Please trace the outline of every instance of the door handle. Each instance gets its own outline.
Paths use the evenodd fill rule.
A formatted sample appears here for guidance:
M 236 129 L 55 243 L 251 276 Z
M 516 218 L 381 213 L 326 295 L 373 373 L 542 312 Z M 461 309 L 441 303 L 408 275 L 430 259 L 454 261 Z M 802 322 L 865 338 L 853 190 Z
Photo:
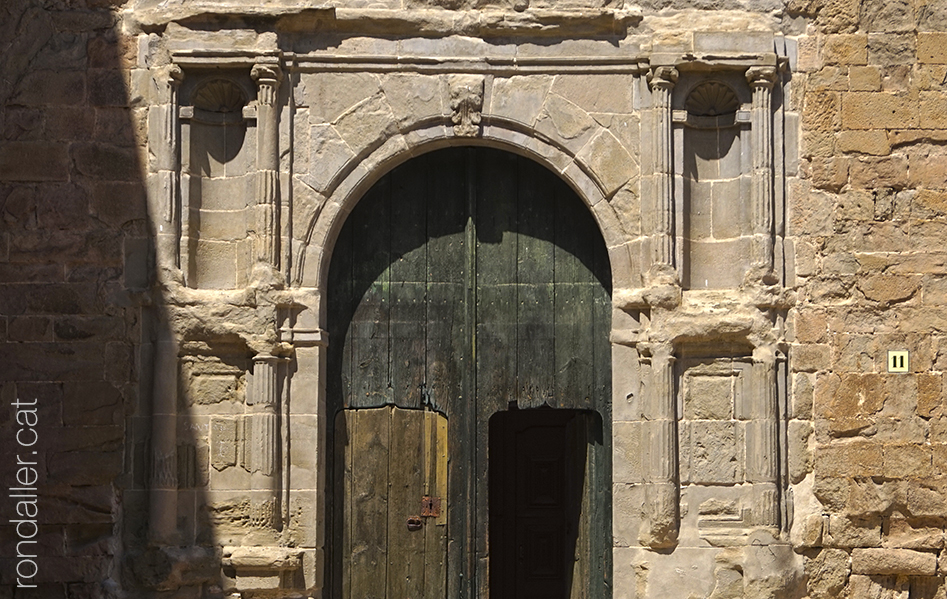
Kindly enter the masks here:
M 408 531 L 414 532 L 420 530 L 423 526 L 423 520 L 418 516 L 409 516 L 407 519 L 406 524 Z

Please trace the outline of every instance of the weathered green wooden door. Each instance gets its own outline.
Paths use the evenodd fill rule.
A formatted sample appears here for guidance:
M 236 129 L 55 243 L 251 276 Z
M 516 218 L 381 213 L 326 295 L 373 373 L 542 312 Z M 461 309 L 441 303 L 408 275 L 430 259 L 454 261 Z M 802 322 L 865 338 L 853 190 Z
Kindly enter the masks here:
M 340 417 L 330 429 L 329 490 L 327 585 L 329 596 L 350 599 L 487 598 L 490 594 L 491 547 L 489 509 L 490 452 L 510 451 L 508 445 L 491 446 L 489 420 L 496 413 L 518 410 L 528 416 L 551 409 L 598 415 L 582 439 L 582 507 L 576 521 L 584 539 L 562 598 L 608 597 L 610 570 L 610 278 L 606 249 L 591 214 L 566 184 L 536 163 L 510 153 L 484 148 L 452 148 L 417 157 L 387 174 L 361 200 L 347 220 L 334 249 L 329 280 L 328 409 Z M 447 490 L 441 501 L 445 515 L 446 561 L 429 549 L 410 567 L 426 572 L 420 596 L 409 585 L 391 584 L 390 556 L 385 570 L 365 568 L 362 547 L 377 546 L 376 554 L 391 556 L 417 551 L 418 539 L 434 523 L 422 517 L 421 529 L 407 535 L 368 538 L 367 534 L 403 525 L 386 502 L 371 502 L 403 477 L 403 460 L 391 459 L 392 446 L 377 441 L 384 422 L 390 436 L 393 414 L 417 420 L 432 412 L 446 418 Z M 401 448 L 404 456 L 424 450 Z

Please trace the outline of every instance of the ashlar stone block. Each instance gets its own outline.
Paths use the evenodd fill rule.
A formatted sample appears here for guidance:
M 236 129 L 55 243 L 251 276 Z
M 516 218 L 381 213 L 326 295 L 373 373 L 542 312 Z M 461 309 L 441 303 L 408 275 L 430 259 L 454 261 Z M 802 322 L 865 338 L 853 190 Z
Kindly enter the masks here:
M 553 78 L 549 76 L 535 76 L 527 77 L 515 76 L 508 78 L 496 78 L 493 83 L 490 111 L 493 116 L 510 120 L 528 125 L 534 124 L 545 101 Z
M 367 98 L 373 96 L 381 89 L 377 75 L 367 73 L 308 73 L 301 75 L 300 84 L 296 87 L 295 92 L 299 104 L 310 108 L 310 118 L 313 125 L 334 122 L 344 113 Z
M 595 77 L 595 85 L 590 85 L 589 75 L 573 75 L 558 75 L 550 91 L 567 99 L 587 112 L 600 112 L 623 113 L 629 114 L 634 112 L 632 92 L 632 87 L 626 75 L 600 75 Z
M 857 548 L 852 550 L 852 573 L 866 575 L 909 575 L 931 576 L 936 574 L 937 562 L 937 553 L 903 549 Z
M 684 418 L 690 420 L 729 420 L 733 415 L 733 377 L 728 376 L 685 376 L 684 403 Z
M 396 73 L 384 77 L 381 81 L 382 90 L 400 129 L 410 128 L 414 122 L 422 119 L 440 115 L 446 115 L 447 111 L 444 100 L 443 81 L 437 77 L 403 73 Z

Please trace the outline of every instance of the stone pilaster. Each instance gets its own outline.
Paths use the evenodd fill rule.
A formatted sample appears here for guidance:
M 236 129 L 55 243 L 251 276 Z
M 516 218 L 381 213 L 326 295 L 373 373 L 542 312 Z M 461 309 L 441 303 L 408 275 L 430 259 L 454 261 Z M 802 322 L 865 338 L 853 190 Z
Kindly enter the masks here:
M 259 354 L 253 358 L 253 370 L 246 396 L 247 412 L 245 423 L 245 467 L 250 472 L 253 498 L 251 517 L 253 524 L 259 527 L 277 527 L 279 519 L 280 471 L 279 465 L 280 449 L 279 420 L 279 375 L 281 358 L 268 354 Z
M 672 67 L 663 66 L 652 69 L 650 81 L 655 128 L 652 144 L 652 162 L 654 170 L 654 200 L 653 209 L 655 229 L 652 244 L 652 264 L 663 270 L 670 270 L 673 265 L 673 162 L 671 94 L 679 75 L 677 70 Z
M 178 209 L 180 167 L 179 110 L 178 90 L 185 74 L 178 65 L 171 65 L 159 79 L 159 83 L 166 86 L 165 104 L 152 107 L 149 114 L 149 147 L 155 159 L 151 190 L 156 242 L 156 261 L 163 278 L 176 278 L 180 265 L 179 243 L 180 215 Z
M 258 133 L 257 156 L 258 173 L 257 178 L 257 199 L 255 223 L 254 265 L 258 266 L 262 264 L 272 270 L 279 269 L 278 240 L 280 236 L 279 217 L 279 133 L 278 129 L 279 107 L 277 101 L 279 86 L 283 76 L 280 68 L 276 65 L 255 65 L 250 73 L 257 86 Z
M 763 347 L 754 351 L 753 378 L 752 392 L 755 399 L 752 403 L 752 420 L 747 424 L 746 435 L 746 480 L 754 485 L 754 524 L 777 528 L 780 524 L 779 495 L 778 489 L 780 456 L 776 375 L 776 353 L 773 348 Z
M 753 259 L 754 265 L 761 270 L 764 277 L 772 274 L 774 261 L 773 250 L 773 216 L 774 190 L 773 186 L 772 121 L 771 99 L 773 87 L 777 76 L 775 67 L 753 67 L 747 70 L 746 77 L 752 89 L 752 108 L 751 115 L 753 180 L 752 195 Z
M 177 343 L 172 332 L 165 329 L 160 332 L 155 347 L 151 444 L 151 460 L 149 494 L 150 513 L 149 518 L 149 536 L 153 542 L 177 544 L 177 491 L 178 485 L 177 468 L 177 413 L 179 364 Z
M 677 425 L 675 383 L 675 358 L 670 344 L 662 344 L 651 347 L 651 385 L 646 402 L 647 434 L 650 444 L 646 476 L 648 484 L 648 505 L 646 509 L 646 524 L 643 528 L 642 543 L 655 548 L 672 546 L 677 541 L 679 525 Z

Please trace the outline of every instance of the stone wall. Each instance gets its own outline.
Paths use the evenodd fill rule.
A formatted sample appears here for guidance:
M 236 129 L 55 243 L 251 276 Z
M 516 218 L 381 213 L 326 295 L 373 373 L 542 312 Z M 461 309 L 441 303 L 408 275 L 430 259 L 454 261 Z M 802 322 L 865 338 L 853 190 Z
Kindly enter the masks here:
M 11 0 L 0 9 L 0 275 L 0 410 L 3 488 L 10 488 L 34 449 L 38 481 L 35 588 L 16 588 L 17 540 L 32 525 L 10 523 L 32 507 L 0 498 L 0 597 L 320 597 L 324 540 L 325 275 L 339 227 L 362 193 L 387 170 L 418 152 L 465 143 L 490 145 L 532 156 L 568 181 L 594 213 L 609 249 L 613 272 L 614 592 L 616 599 L 660 596 L 944 599 L 947 595 L 947 419 L 943 373 L 947 364 L 947 59 L 947 4 L 942 0 L 818 0 L 775 3 L 677 1 L 618 6 L 594 0 L 552 5 L 525 2 L 341 3 L 334 9 L 308 10 L 289 0 L 267 4 Z M 733 123 L 688 102 L 705 78 L 735 89 Z M 907 350 L 907 372 L 889 373 L 888 350 Z M 17 430 L 36 430 L 36 447 L 17 444 Z
M 801 179 L 792 194 L 790 230 L 795 241 L 798 300 L 794 322 L 792 419 L 789 423 L 791 476 L 797 487 L 793 542 L 806 557 L 810 596 L 943 597 L 945 500 L 944 422 L 943 257 L 947 149 L 947 38 L 944 3 L 875 2 L 793 5 L 810 22 L 799 42 L 798 79 L 801 91 L 793 99 L 803 114 Z M 908 350 L 911 355 L 907 374 L 888 374 L 887 350 Z
M 146 522 L 139 497 L 128 491 L 141 474 L 129 451 L 141 399 L 139 384 L 150 368 L 141 353 L 148 326 L 140 308 L 150 288 L 151 241 L 141 170 L 145 146 L 143 112 L 126 93 L 129 70 L 138 58 L 135 40 L 117 33 L 117 6 L 105 1 L 43 3 L 14 0 L 0 7 L 0 31 L 4 40 L 0 70 L 0 370 L 2 471 L 0 597 L 112 597 L 122 586 L 119 564 L 125 537 Z M 30 491 L 7 491 L 17 486 L 38 487 L 39 501 L 34 503 Z M 16 588 L 17 572 L 36 588 Z M 38 572 L 17 552 L 22 556 L 35 555 Z M 33 537 L 35 544 L 16 542 Z

